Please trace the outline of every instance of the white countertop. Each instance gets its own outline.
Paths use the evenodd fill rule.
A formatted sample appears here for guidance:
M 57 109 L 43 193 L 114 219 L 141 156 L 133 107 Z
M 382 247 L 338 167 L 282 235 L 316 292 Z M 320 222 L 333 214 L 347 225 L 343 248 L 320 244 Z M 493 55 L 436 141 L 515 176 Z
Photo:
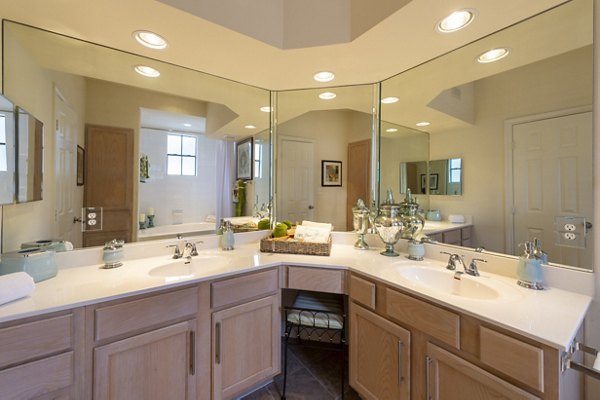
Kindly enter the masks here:
M 435 221 L 425 220 L 424 227 L 422 233 L 426 235 L 438 233 L 456 229 L 459 229 L 473 225 L 470 223 L 452 223 L 448 221 Z
M 447 294 L 411 283 L 397 273 L 398 269 L 416 265 L 445 271 L 443 262 L 428 259 L 422 262 L 410 261 L 403 255 L 391 258 L 378 254 L 383 249 L 358 250 L 347 244 L 333 244 L 330 257 L 264 253 L 259 252 L 259 243 L 237 245 L 234 251 L 227 252 L 215 249 L 201 250 L 199 256 L 193 258 L 191 263 L 186 264 L 184 259 L 174 260 L 167 255 L 125 261 L 123 267 L 110 270 L 100 269 L 100 264 L 60 269 L 57 277 L 38 283 L 32 296 L 0 306 L 0 322 L 8 321 L 125 297 L 199 282 L 236 274 L 280 265 L 319 266 L 347 269 L 365 274 L 384 281 L 391 285 L 444 306 L 495 324 L 564 351 L 568 347 L 583 321 L 591 300 L 590 296 L 553 288 L 541 291 L 530 290 L 517 286 L 514 279 L 485 272 L 478 278 L 466 277 L 462 279 L 477 279 L 506 289 L 509 295 L 497 300 L 477 300 Z M 167 274 L 162 274 L 166 268 L 172 270 Z

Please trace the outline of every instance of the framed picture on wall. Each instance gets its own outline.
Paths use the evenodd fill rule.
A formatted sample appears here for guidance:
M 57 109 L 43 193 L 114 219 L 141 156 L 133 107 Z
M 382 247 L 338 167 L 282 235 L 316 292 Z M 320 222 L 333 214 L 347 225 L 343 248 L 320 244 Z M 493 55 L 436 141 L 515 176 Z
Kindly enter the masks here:
M 236 143 L 236 178 L 243 180 L 253 180 L 253 137 L 248 138 Z
M 439 174 L 437 173 L 431 173 L 429 179 L 429 189 L 432 190 L 438 190 L 438 178 Z
M 84 185 L 84 167 L 85 155 L 85 151 L 82 147 L 78 145 L 77 147 L 77 151 L 76 168 L 77 166 L 76 175 L 76 186 L 80 186 Z
M 338 161 L 322 160 L 322 177 L 321 186 L 332 186 L 336 187 L 342 186 L 342 162 Z

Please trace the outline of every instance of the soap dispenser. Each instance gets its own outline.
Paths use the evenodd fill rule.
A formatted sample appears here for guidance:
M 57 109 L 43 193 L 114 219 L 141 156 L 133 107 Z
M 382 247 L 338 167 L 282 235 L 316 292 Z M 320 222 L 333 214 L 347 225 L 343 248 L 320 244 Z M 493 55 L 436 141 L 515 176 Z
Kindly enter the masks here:
M 531 289 L 539 290 L 543 290 L 543 275 L 541 265 L 541 260 L 535 257 L 534 252 L 534 241 L 529 242 L 529 241 L 521 245 L 524 247 L 524 253 L 520 256 L 517 268 L 518 285 Z
M 234 245 L 235 239 L 233 229 L 230 221 L 226 220 L 223 225 L 223 229 L 222 233 L 221 244 L 222 250 L 229 251 L 234 249 Z
M 533 253 L 534 257 L 540 260 L 542 264 L 548 264 L 548 257 L 547 253 L 542 250 L 541 245 L 541 240 L 537 238 L 534 238 L 533 241 L 534 252 Z

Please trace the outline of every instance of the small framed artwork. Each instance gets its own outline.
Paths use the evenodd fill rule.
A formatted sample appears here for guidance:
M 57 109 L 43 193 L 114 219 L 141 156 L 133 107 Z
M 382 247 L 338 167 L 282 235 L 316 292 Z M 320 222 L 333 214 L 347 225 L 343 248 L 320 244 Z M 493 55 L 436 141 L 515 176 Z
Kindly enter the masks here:
M 437 173 L 431 173 L 429 177 L 429 189 L 432 190 L 438 190 L 438 178 L 439 174 Z
M 243 180 L 252 180 L 253 176 L 253 137 L 248 138 L 236 143 L 236 178 Z
M 84 184 L 84 169 L 85 155 L 85 151 L 82 147 L 78 145 L 77 148 L 77 157 L 76 164 L 77 168 L 76 173 L 76 185 L 79 186 L 83 186 Z
M 427 185 L 426 180 L 426 174 L 420 174 L 421 185 L 420 186 L 421 192 L 422 194 L 426 194 L 426 189 Z
M 338 161 L 322 160 L 322 177 L 321 186 L 342 186 L 342 162 Z

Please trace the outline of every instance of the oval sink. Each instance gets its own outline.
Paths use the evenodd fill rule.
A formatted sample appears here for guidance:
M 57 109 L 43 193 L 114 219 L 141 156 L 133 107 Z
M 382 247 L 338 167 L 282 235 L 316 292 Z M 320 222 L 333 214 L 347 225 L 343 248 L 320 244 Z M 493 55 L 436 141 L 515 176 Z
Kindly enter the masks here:
M 206 274 L 214 271 L 222 266 L 222 263 L 218 261 L 218 256 L 199 256 L 193 257 L 191 261 L 181 259 L 176 262 L 171 263 L 153 268 L 147 273 L 151 276 L 158 277 L 171 278 L 168 280 L 179 280 L 188 279 L 200 274 Z
M 383 277 L 393 280 L 398 279 L 411 284 L 434 290 L 434 291 L 448 295 L 457 296 L 463 298 L 481 300 L 498 300 L 502 298 L 512 297 L 514 293 L 510 288 L 500 284 L 491 282 L 489 278 L 481 277 L 473 277 L 462 274 L 460 280 L 454 278 L 454 272 L 441 268 L 440 269 L 427 267 L 415 266 L 406 266 L 404 267 L 396 267 L 382 272 Z

